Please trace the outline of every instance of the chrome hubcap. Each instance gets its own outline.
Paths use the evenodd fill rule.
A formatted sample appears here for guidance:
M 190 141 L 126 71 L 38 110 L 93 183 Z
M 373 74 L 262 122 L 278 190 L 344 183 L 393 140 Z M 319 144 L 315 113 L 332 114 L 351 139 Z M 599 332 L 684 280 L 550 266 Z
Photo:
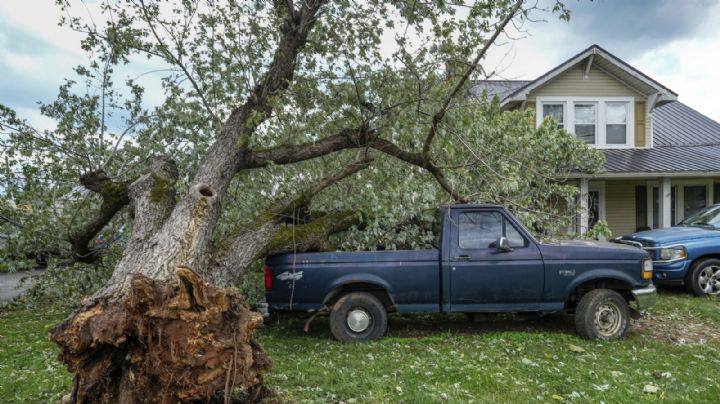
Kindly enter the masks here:
M 348 328 L 354 332 L 359 333 L 364 331 L 368 329 L 371 323 L 371 318 L 368 312 L 361 308 L 356 308 L 349 311 L 347 317 L 346 321 Z
M 720 267 L 716 266 L 706 266 L 701 272 L 698 278 L 698 284 L 701 290 L 706 293 L 712 295 L 716 295 L 720 294 Z
M 620 309 L 615 303 L 607 302 L 599 307 L 596 313 L 594 322 L 597 330 L 600 335 L 606 337 L 611 337 L 616 335 L 622 326 L 622 315 Z

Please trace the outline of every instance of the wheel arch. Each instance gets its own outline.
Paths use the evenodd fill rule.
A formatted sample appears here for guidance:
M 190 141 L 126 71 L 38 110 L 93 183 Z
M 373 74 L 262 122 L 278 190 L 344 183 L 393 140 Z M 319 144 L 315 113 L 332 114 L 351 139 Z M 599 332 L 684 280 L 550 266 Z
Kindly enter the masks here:
M 703 261 L 710 259 L 716 259 L 720 260 L 720 253 L 707 253 L 694 258 L 690 261 L 687 267 L 687 273 L 690 273 L 694 265 L 698 264 Z
M 596 289 L 607 289 L 616 291 L 629 302 L 633 299 L 632 293 L 633 287 L 632 279 L 628 279 L 621 276 L 605 275 L 580 279 L 573 284 L 571 286 L 565 300 L 565 308 L 570 309 L 575 308 L 582 297 L 589 292 Z
M 332 284 L 329 291 L 323 300 L 323 306 L 332 307 L 341 297 L 349 293 L 356 292 L 366 292 L 376 297 L 384 306 L 387 311 L 395 311 L 395 303 L 390 292 L 389 285 L 380 279 L 364 278 L 356 278 L 350 279 L 340 279 Z

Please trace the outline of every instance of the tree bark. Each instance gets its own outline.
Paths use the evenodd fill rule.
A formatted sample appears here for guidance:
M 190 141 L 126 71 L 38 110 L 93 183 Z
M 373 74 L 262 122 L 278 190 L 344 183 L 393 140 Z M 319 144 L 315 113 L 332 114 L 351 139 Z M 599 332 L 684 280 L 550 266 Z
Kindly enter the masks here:
M 103 170 L 97 170 L 82 175 L 79 182 L 88 189 L 99 194 L 103 200 L 98 210 L 88 222 L 73 231 L 67 236 L 71 244 L 71 256 L 76 261 L 87 263 L 95 262 L 99 258 L 98 251 L 90 246 L 90 243 L 95 237 L 110 221 L 119 211 L 129 203 L 129 197 L 127 188 L 128 182 L 116 182 L 110 179 Z

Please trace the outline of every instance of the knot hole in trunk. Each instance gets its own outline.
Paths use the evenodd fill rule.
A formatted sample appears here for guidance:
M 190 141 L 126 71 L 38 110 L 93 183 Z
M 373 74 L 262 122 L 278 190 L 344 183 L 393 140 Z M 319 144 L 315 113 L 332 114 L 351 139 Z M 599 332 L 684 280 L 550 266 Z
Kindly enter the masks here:
M 199 189 L 199 193 L 203 196 L 211 198 L 212 197 L 215 195 L 213 189 L 210 187 L 205 185 L 201 185 Z

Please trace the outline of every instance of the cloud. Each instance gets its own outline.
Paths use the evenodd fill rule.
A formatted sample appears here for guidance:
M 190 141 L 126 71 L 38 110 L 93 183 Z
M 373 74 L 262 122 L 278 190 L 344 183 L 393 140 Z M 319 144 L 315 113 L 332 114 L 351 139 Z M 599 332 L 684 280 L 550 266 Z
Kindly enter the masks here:
M 613 49 L 616 53 L 627 56 L 646 49 L 652 49 L 672 41 L 690 38 L 696 35 L 702 28 L 703 23 L 712 19 L 707 10 L 718 3 L 708 0 L 679 1 L 675 0 L 601 0 L 594 2 L 579 2 L 575 4 L 568 4 L 572 10 L 568 39 L 574 42 L 587 43 L 588 41 L 600 39 L 605 46 Z
M 14 1 L 0 2 L 0 48 L 0 102 L 16 110 L 23 117 L 43 128 L 51 127 L 49 119 L 40 117 L 37 102 L 48 103 L 55 99 L 59 87 L 66 78 L 75 78 L 73 67 L 88 64 L 88 57 L 80 47 L 80 42 L 85 35 L 57 25 L 61 10 L 55 5 L 53 0 L 35 0 L 26 2 Z M 116 67 L 115 82 L 121 84 L 124 79 L 141 77 L 136 82 L 146 87 L 145 106 L 150 107 L 157 105 L 164 99 L 160 78 L 162 74 L 143 74 L 150 71 L 166 68 L 166 64 L 134 55 L 130 64 Z M 101 24 L 103 18 L 98 9 L 99 5 L 90 3 L 75 7 L 73 14 L 89 13 L 97 24 Z M 84 86 L 78 85 L 79 92 L 83 90 Z

